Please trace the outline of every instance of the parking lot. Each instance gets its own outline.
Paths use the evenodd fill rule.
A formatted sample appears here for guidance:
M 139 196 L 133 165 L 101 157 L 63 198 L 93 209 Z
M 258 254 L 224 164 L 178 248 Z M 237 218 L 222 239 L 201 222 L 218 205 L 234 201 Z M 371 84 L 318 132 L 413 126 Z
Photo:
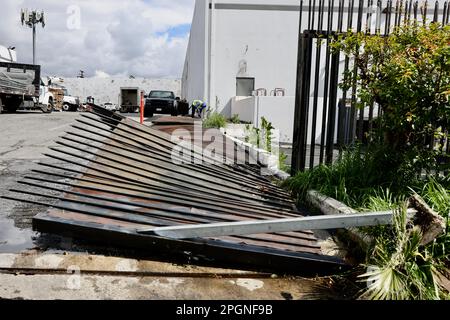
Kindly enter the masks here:
M 185 265 L 194 262 L 190 260 L 165 263 L 165 257 L 161 255 L 154 260 L 151 253 L 145 254 L 103 246 L 63 237 L 32 232 L 32 219 L 34 215 L 46 211 L 48 207 L 0 199 L 0 267 L 9 272 L 0 275 L 3 286 L 0 298 L 39 299 L 49 297 L 64 299 L 84 298 L 89 299 L 109 299 L 122 298 L 127 299 L 166 298 L 209 299 L 214 291 L 217 298 L 228 299 L 238 299 L 252 297 L 256 299 L 281 299 L 312 298 L 318 296 L 334 297 L 335 293 L 330 290 L 325 279 L 320 281 L 297 278 L 274 277 L 270 274 L 258 274 L 239 270 L 208 268 Z M 46 170 L 38 163 L 45 163 L 70 169 L 74 166 L 46 157 L 48 147 L 55 146 L 55 141 L 66 132 L 81 114 L 69 112 L 55 112 L 51 114 L 44 114 L 40 112 L 19 112 L 15 114 L 0 114 L 0 195 L 12 194 L 7 190 L 17 188 L 31 188 L 16 183 L 27 175 L 39 176 L 33 169 Z M 83 272 L 89 272 L 93 275 L 83 275 L 76 290 L 70 287 L 71 276 L 57 273 L 60 268 L 67 269 L 74 265 Z M 38 274 L 16 276 L 24 270 L 34 270 Z M 29 196 L 28 200 L 48 202 L 48 200 L 35 196 Z M 139 114 L 125 114 L 129 117 L 138 119 Z M 222 280 L 217 274 L 224 274 Z M 150 123 L 154 118 L 145 120 Z
M 31 173 L 31 170 L 40 167 L 37 163 L 44 160 L 46 163 L 64 165 L 55 160 L 45 158 L 44 154 L 48 147 L 54 144 L 55 138 L 63 134 L 78 115 L 74 113 L 62 113 L 44 114 L 40 112 L 19 112 L 15 114 L 0 114 L 0 192 L 3 196 L 9 188 L 18 188 L 17 181 L 24 176 Z M 34 247 L 35 234 L 31 231 L 31 218 L 45 208 L 1 199 L 0 204 L 0 252 L 6 252 L 11 253 Z
M 8 194 L 8 190 L 12 188 L 29 188 L 17 183 L 22 178 L 27 175 L 39 176 L 39 174 L 33 173 L 32 169 L 40 169 L 45 171 L 45 167 L 41 166 L 38 162 L 69 168 L 74 166 L 45 156 L 50 146 L 56 146 L 55 141 L 66 132 L 80 115 L 79 113 L 67 112 L 55 112 L 51 114 L 46 114 L 38 111 L 34 112 L 19 112 L 12 114 L 0 114 L 0 195 Z M 47 207 L 0 199 L 0 253 L 15 253 L 27 249 L 38 247 L 43 249 L 53 245 L 53 241 L 61 240 L 44 236 L 39 237 L 32 230 L 32 217 L 38 213 L 47 210 Z M 38 197 L 30 196 L 29 199 L 35 201 L 44 201 Z M 126 114 L 132 118 L 138 118 L 139 114 Z

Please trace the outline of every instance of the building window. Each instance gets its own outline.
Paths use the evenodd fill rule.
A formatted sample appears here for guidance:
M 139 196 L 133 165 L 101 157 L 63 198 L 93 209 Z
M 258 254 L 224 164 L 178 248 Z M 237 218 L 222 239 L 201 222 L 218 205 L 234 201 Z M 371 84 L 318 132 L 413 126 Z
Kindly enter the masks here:
M 236 81 L 236 96 L 252 96 L 253 93 L 255 89 L 255 78 L 237 78 Z

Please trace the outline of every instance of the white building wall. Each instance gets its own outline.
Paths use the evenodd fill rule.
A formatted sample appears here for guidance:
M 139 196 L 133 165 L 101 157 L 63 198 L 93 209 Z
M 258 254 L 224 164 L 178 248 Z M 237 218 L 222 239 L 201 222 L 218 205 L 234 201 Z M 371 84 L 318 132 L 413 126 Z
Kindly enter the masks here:
M 198 99 L 202 100 L 206 100 L 207 82 L 208 72 L 207 68 L 209 48 L 207 38 L 209 37 L 208 30 L 208 4 L 206 0 L 197 0 L 195 4 L 194 16 L 191 28 L 190 36 L 182 78 L 182 84 L 181 93 L 182 97 L 190 101 Z
M 297 0 L 290 0 L 276 1 L 270 0 L 196 0 L 194 15 L 182 80 L 182 97 L 189 100 L 200 99 L 207 101 L 209 105 L 229 116 L 231 112 L 231 98 L 236 95 L 236 77 L 255 77 L 255 88 L 266 88 L 269 92 L 277 87 L 286 89 L 288 95 L 295 95 L 295 82 L 296 72 L 295 65 L 297 57 L 298 31 L 298 11 L 292 9 L 299 5 Z M 290 11 L 241 9 L 247 5 L 265 5 L 270 7 L 282 5 L 291 7 Z M 226 8 L 237 4 L 239 9 Z M 247 68 L 242 67 L 246 64 Z
M 261 127 L 261 118 L 263 117 L 267 120 L 272 123 L 273 127 L 278 130 L 280 143 L 292 144 L 294 115 L 295 107 L 295 97 L 291 96 L 283 97 L 255 96 L 257 97 L 236 97 L 232 99 L 231 106 L 231 113 L 239 115 L 240 120 L 253 123 L 255 127 Z
M 210 63 L 214 65 L 214 73 L 211 82 L 211 94 L 209 101 L 212 106 L 227 116 L 231 116 L 231 98 L 236 95 L 236 77 L 243 77 L 255 78 L 255 89 L 262 88 L 267 89 L 268 93 L 276 88 L 285 88 L 287 95 L 295 96 L 297 48 L 298 42 L 298 11 L 244 10 L 217 9 L 215 17 L 215 35 L 212 39 L 215 43 L 214 60 Z M 273 3 L 273 1 L 258 1 L 258 3 Z M 288 1 L 295 5 L 298 1 Z
M 64 78 L 62 85 L 64 85 L 72 96 L 80 97 L 81 101 L 85 102 L 87 96 L 94 96 L 96 104 L 100 104 L 110 102 L 119 104 L 120 87 L 138 87 L 139 89 L 148 93 L 152 90 L 164 90 L 173 91 L 178 96 L 180 95 L 181 81 L 178 79 L 150 79 L 140 78 L 132 79 L 121 77 L 110 77 L 106 78 Z
M 233 97 L 231 103 L 231 115 L 239 115 L 240 120 L 245 122 L 254 123 L 257 118 L 257 112 L 256 108 L 257 104 L 256 97 Z
M 239 113 L 243 120 L 253 114 L 254 122 L 257 126 L 260 117 L 264 116 L 283 132 L 284 142 L 292 142 L 293 114 L 295 99 L 299 21 L 299 0 L 197 0 L 187 59 L 183 81 L 183 96 L 190 100 L 203 97 L 212 107 L 230 118 L 235 113 Z M 283 101 L 276 98 L 253 100 L 264 101 L 264 111 L 258 109 L 258 103 L 254 104 L 254 110 L 248 110 L 251 100 L 236 100 L 236 77 L 246 77 L 255 78 L 255 89 L 266 88 L 269 95 L 274 88 L 285 88 L 286 96 Z M 319 72 L 317 100 L 317 120 L 315 141 L 320 143 L 323 112 L 323 85 L 325 78 L 325 43 L 323 43 Z M 313 44 L 309 116 L 308 143 L 311 143 L 312 129 L 311 123 L 313 110 L 315 59 L 316 48 Z M 373 17 L 370 23 L 370 30 L 374 31 L 377 23 L 384 28 L 386 15 L 373 11 Z M 304 11 L 302 17 L 302 30 L 308 29 L 308 12 Z M 333 29 L 337 28 L 337 1 L 333 16 Z M 193 55 L 195 48 L 206 49 L 206 55 Z M 356 27 L 358 12 L 353 12 L 353 27 Z M 342 24 L 344 31 L 347 27 L 347 14 L 345 14 Z M 325 14 L 322 29 L 327 30 L 327 14 Z M 345 57 L 341 56 L 341 69 L 342 71 Z M 314 26 L 317 29 L 317 14 Z M 205 32 L 199 25 L 208 28 Z M 343 95 L 339 90 L 338 99 Z M 366 28 L 364 18 L 362 28 Z M 202 82 L 202 73 L 206 82 Z M 242 112 L 235 112 L 240 107 Z M 203 65 L 200 60 L 200 56 L 203 60 Z M 308 2 L 304 2 L 305 8 Z

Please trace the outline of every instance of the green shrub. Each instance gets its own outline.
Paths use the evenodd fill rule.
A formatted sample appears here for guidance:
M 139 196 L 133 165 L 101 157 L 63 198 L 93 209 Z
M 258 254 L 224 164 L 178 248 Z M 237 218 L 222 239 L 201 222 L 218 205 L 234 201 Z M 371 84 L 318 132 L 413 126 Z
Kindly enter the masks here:
M 409 193 L 408 186 L 417 187 L 420 183 L 414 169 L 400 164 L 402 160 L 399 156 L 383 146 L 373 145 L 370 148 L 364 149 L 360 146 L 344 151 L 336 163 L 330 166 L 324 165 L 319 166 L 307 171 L 298 173 L 284 183 L 284 186 L 294 194 L 300 202 L 304 200 L 308 190 L 314 189 L 345 203 L 350 206 L 356 208 L 361 208 L 370 196 L 377 196 L 379 192 L 389 189 L 395 195 L 405 195 Z
M 286 164 L 287 159 L 287 155 L 283 152 L 281 151 L 279 154 L 279 168 L 281 171 L 288 172 L 290 171 L 290 167 Z
M 360 147 L 345 151 L 340 159 L 332 166 L 323 165 L 306 172 L 299 173 L 285 182 L 285 187 L 298 196 L 299 201 L 303 203 L 307 190 L 314 189 L 335 198 L 360 211 L 380 211 L 391 210 L 395 212 L 393 225 L 359 228 L 361 232 L 372 237 L 375 241 L 368 247 L 364 264 L 368 271 L 360 277 L 369 284 L 367 289 L 362 292 L 360 298 L 367 299 L 436 299 L 448 297 L 437 281 L 437 274 L 450 266 L 450 236 L 448 232 L 440 236 L 433 242 L 425 246 L 420 246 L 421 234 L 419 229 L 409 224 L 406 218 L 406 199 L 417 192 L 434 210 L 447 219 L 447 231 L 450 226 L 449 222 L 450 202 L 450 191 L 445 187 L 446 179 L 440 184 L 436 179 L 422 180 L 409 168 L 401 168 L 401 171 L 393 170 L 386 164 L 395 156 L 384 152 L 382 147 L 371 148 L 363 152 Z
M 241 122 L 241 121 L 238 114 L 234 114 L 230 120 L 231 123 L 236 124 L 240 124 Z
M 272 150 L 272 136 L 273 132 L 272 131 L 274 128 L 271 122 L 269 122 L 265 117 L 261 117 L 261 129 L 263 137 L 263 147 L 266 151 L 271 152 Z
M 206 128 L 219 128 L 226 127 L 227 121 L 225 117 L 221 114 L 217 112 L 215 112 L 208 114 L 208 118 L 203 121 L 203 127 Z
M 272 136 L 274 127 L 273 127 L 271 122 L 267 121 L 263 116 L 261 119 L 261 128 L 257 128 L 249 124 L 246 125 L 245 128 L 246 133 L 245 142 L 249 143 L 257 147 L 257 148 L 261 148 L 269 152 L 272 152 Z
M 356 85 L 358 104 L 360 108 L 377 103 L 383 112 L 381 118 L 377 119 L 379 129 L 378 134 L 371 137 L 391 148 L 393 152 L 401 153 L 410 166 L 414 166 L 418 171 L 435 169 L 441 160 L 448 160 L 443 143 L 448 136 L 443 128 L 450 128 L 450 26 L 441 26 L 436 22 L 429 25 L 415 24 L 395 28 L 394 32 L 387 37 L 380 35 L 371 35 L 364 32 L 349 32 L 341 36 L 332 44 L 333 50 L 342 52 L 354 61 L 358 68 L 351 68 L 345 73 L 341 88 L 348 90 Z M 353 70 L 358 70 L 355 75 Z

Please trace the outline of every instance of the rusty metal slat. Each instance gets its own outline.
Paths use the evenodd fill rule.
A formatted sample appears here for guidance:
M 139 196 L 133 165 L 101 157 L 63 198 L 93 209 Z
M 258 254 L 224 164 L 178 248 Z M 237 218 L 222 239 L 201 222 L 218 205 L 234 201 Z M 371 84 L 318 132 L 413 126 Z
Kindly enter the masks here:
M 136 122 L 129 119 L 125 119 L 124 121 L 120 123 L 120 127 L 126 125 L 131 127 L 135 130 L 146 133 L 150 136 L 151 135 L 158 131 L 151 128 L 147 126 L 141 126 Z M 257 172 L 254 171 L 251 166 L 247 165 L 240 165 L 238 168 L 249 177 L 259 180 L 263 180 L 268 181 L 264 177 L 260 175 L 259 171 Z M 228 162 L 224 164 L 220 163 L 216 165 L 226 170 L 230 174 L 234 173 L 235 166 L 234 162 L 230 163 Z M 203 150 L 198 148 L 193 151 L 203 154 Z M 171 142 L 170 135 L 165 135 L 165 139 Z M 242 179 L 242 174 L 241 177 Z
M 165 213 L 168 213 L 167 217 L 182 218 L 189 222 L 211 222 L 204 218 L 209 218 L 216 221 L 244 221 L 248 220 L 232 214 L 227 214 L 228 218 L 221 214 L 203 209 L 204 214 L 200 211 L 192 212 L 189 205 L 184 205 L 185 210 L 176 209 L 181 206 L 172 207 L 169 205 L 165 205 L 151 204 L 139 202 L 132 202 L 128 196 L 128 200 L 122 200 L 115 198 L 102 196 L 66 190 L 64 193 L 77 196 L 104 201 L 144 208 L 164 211 L 164 214 L 160 213 L 157 211 L 151 213 L 152 215 L 161 217 L 165 216 Z M 44 186 L 38 184 L 25 181 L 21 181 L 18 183 L 39 188 L 46 190 L 61 191 L 59 188 Z M 265 220 L 260 217 L 258 220 Z
M 238 243 L 243 246 L 251 245 L 266 248 L 275 248 L 279 250 L 295 252 L 300 252 L 317 253 L 320 247 L 316 246 L 304 241 L 300 241 L 295 245 L 290 244 L 264 240 L 264 239 L 250 237 L 230 236 L 225 236 L 221 237 L 217 237 L 199 238 L 202 239 L 209 239 L 226 242 L 233 243 Z M 196 239 L 195 237 L 191 239 Z
M 136 215 L 135 219 L 132 218 L 131 215 L 116 214 L 112 214 L 104 212 L 98 213 L 100 212 L 94 213 L 90 211 L 83 210 L 82 207 L 87 207 L 83 203 L 76 207 L 65 206 L 60 203 L 52 204 L 26 199 L 21 199 L 9 196 L 0 196 L 1 198 L 14 201 L 18 201 L 31 204 L 64 210 L 72 211 L 83 214 L 100 217 L 109 218 L 121 221 L 137 223 L 138 224 L 153 226 L 157 226 L 159 225 L 153 221 L 155 220 Z
M 283 210 L 279 208 L 275 208 L 255 206 L 245 206 L 241 204 L 235 205 L 229 202 L 217 201 L 215 199 L 205 198 L 194 198 L 188 194 L 181 194 L 161 188 L 155 188 L 147 185 L 131 184 L 124 185 L 122 181 L 113 179 L 109 179 L 106 183 L 105 178 L 87 173 L 85 176 L 92 176 L 94 179 L 83 178 L 65 175 L 52 172 L 51 173 L 34 169 L 33 172 L 53 176 L 58 176 L 63 178 L 85 182 L 100 186 L 113 188 L 122 192 L 125 190 L 136 192 L 141 195 L 145 195 L 160 196 L 169 199 L 173 199 L 189 203 L 201 204 L 231 210 L 238 210 L 241 212 L 246 212 L 256 214 L 261 214 L 274 217 L 286 216 L 290 216 L 294 217 L 299 215 L 299 213 L 295 211 Z M 73 172 L 80 172 L 75 170 L 70 170 Z M 110 182 L 115 180 L 117 184 Z M 59 170 L 63 170 L 63 168 L 59 168 Z M 49 167 L 53 167 L 50 164 Z
M 50 150 L 83 160 L 89 161 L 92 163 L 106 167 L 110 173 L 114 173 L 116 170 L 127 173 L 132 178 L 138 180 L 136 181 L 152 182 L 161 187 L 166 186 L 170 186 L 176 188 L 177 191 L 189 190 L 190 192 L 195 193 L 200 196 L 205 193 L 211 195 L 220 196 L 227 199 L 238 201 L 245 197 L 247 201 L 258 201 L 257 194 L 252 197 L 242 195 L 242 198 L 234 194 L 224 194 L 220 191 L 212 190 L 208 190 L 202 187 L 194 188 L 188 181 L 179 181 L 173 182 L 170 176 L 166 175 L 159 175 L 153 171 L 149 172 L 136 166 L 130 165 L 119 160 L 97 154 L 95 154 L 96 159 L 87 158 L 79 153 L 75 153 L 55 148 L 50 148 Z M 72 148 L 84 153 L 93 154 L 85 150 L 80 150 L 80 148 Z M 46 156 L 55 157 L 54 155 L 46 154 Z
M 59 204 L 50 206 L 66 210 L 76 211 L 80 213 L 99 217 L 110 218 L 133 223 L 150 224 L 155 227 L 175 226 L 186 222 L 190 223 L 215 222 L 214 220 L 210 221 L 206 219 L 196 219 L 171 216 L 166 217 L 152 212 L 143 212 L 128 208 L 127 207 L 137 207 L 141 206 L 134 203 L 130 205 L 125 202 L 126 207 L 120 207 L 113 206 L 96 202 L 88 202 L 70 198 L 61 198 L 54 196 L 42 194 L 35 192 L 12 189 L 9 191 L 17 193 L 43 197 L 63 201 Z M 245 239 L 248 243 L 261 245 L 276 244 L 280 249 L 298 250 L 299 246 L 315 248 L 319 246 L 310 244 L 311 239 L 304 239 L 295 242 L 289 241 L 282 236 L 273 236 L 260 234 L 249 237 L 224 237 L 236 242 L 236 239 Z M 44 205 L 44 203 L 33 201 L 24 201 L 31 203 Z M 127 217 L 117 212 L 128 212 Z M 92 207 L 99 208 L 106 211 L 93 210 Z M 111 198 L 104 201 L 110 203 Z M 93 197 L 93 199 L 98 199 L 98 197 Z M 70 191 L 69 194 L 75 194 Z M 77 203 L 77 206 L 72 205 Z M 152 219 L 145 219 L 148 217 Z
M 192 172 L 191 168 L 187 167 L 179 167 L 171 163 L 161 161 L 135 151 L 130 151 L 108 143 L 103 141 L 103 145 L 111 147 L 108 149 L 88 143 L 66 137 L 62 137 L 62 139 L 78 144 L 95 148 L 102 151 L 120 156 L 134 161 L 139 162 L 159 168 L 175 172 L 181 175 L 186 175 L 196 179 L 202 180 L 209 184 L 225 184 L 224 180 L 220 178 L 212 178 L 207 175 L 202 173 Z M 242 190 L 239 186 L 245 186 L 249 192 L 251 188 L 256 192 L 260 192 L 261 186 L 241 185 L 233 182 L 234 187 L 228 183 L 225 187 Z M 285 194 L 278 193 L 274 188 L 270 190 L 275 190 L 269 194 L 275 195 L 275 194 L 288 199 Z M 112 151 L 119 148 L 120 152 Z
M 133 154 L 128 157 L 132 160 L 148 162 L 149 158 L 158 162 L 151 162 L 152 165 L 167 168 L 171 168 L 172 171 L 194 175 L 197 178 L 201 178 L 205 179 L 209 182 L 223 183 L 223 180 L 226 180 L 237 186 L 243 186 L 247 188 L 259 190 L 262 188 L 270 190 L 272 193 L 277 194 L 280 198 L 284 198 L 291 202 L 291 196 L 285 191 L 281 191 L 280 188 L 272 184 L 256 182 L 248 183 L 250 182 L 241 182 L 231 179 L 224 179 L 224 174 L 213 174 L 214 179 L 211 179 L 211 173 L 203 172 L 201 171 L 204 166 L 190 165 L 177 165 L 172 163 L 172 158 L 168 161 L 163 161 L 159 159 L 156 159 L 150 155 L 133 150 L 128 149 L 106 142 L 103 144 L 109 146 L 113 149 L 119 149 L 121 155 L 125 155 L 124 151 L 131 153 Z M 106 149 L 105 148 L 89 145 L 100 150 Z M 80 143 L 77 139 L 71 142 Z M 199 172 L 203 176 L 198 176 L 197 172 Z M 192 171 L 196 171 L 195 175 Z M 112 149 L 108 149 L 107 152 L 111 150 Z
M 261 193 L 251 193 L 247 190 L 239 192 L 230 188 L 218 187 L 214 190 L 204 187 L 196 182 L 195 179 L 188 179 L 184 180 L 160 171 L 152 167 L 148 169 L 129 163 L 132 159 L 127 159 L 127 162 L 120 160 L 121 156 L 109 157 L 99 153 L 95 154 L 95 153 L 59 142 L 58 143 L 79 151 L 83 153 L 94 155 L 97 159 L 93 159 L 84 157 L 79 153 L 75 153 L 55 148 L 49 148 L 50 150 L 68 155 L 76 158 L 85 160 L 105 166 L 110 169 L 120 170 L 128 173 L 134 175 L 137 180 L 148 179 L 156 181 L 161 185 L 171 185 L 184 189 L 182 190 L 189 189 L 195 192 L 201 192 L 237 201 L 245 199 L 248 202 L 253 202 L 260 201 L 286 207 L 290 207 L 294 202 L 289 203 L 286 201 L 279 200 L 274 196 Z M 162 178 L 166 176 L 167 180 Z M 192 185 L 196 185 L 195 189 Z M 99 160 L 100 157 L 102 161 Z
M 125 145 L 121 147 L 117 146 L 117 148 L 127 150 L 131 152 L 135 152 L 144 156 L 162 161 L 171 160 L 171 158 L 166 155 L 161 155 L 158 153 L 154 154 L 148 152 L 148 149 L 142 148 L 128 144 L 128 145 L 137 150 L 134 150 L 126 146 L 127 144 L 120 140 L 97 133 L 101 136 L 106 137 L 114 142 Z M 232 179 L 222 174 L 218 173 L 214 171 L 202 170 L 205 168 L 191 165 L 181 164 L 180 163 L 179 167 L 187 168 L 191 170 L 199 173 L 212 175 L 215 177 L 219 177 L 224 180 L 239 184 L 248 186 L 252 186 L 253 182 L 249 182 L 245 180 L 241 179 L 238 181 Z M 89 139 L 97 143 L 101 143 L 107 146 L 114 146 L 107 142 L 80 134 L 72 132 L 65 132 L 70 135 L 85 139 Z M 263 184 L 270 188 L 276 188 L 276 187 L 268 183 Z
M 131 210 L 132 213 L 144 215 L 148 217 L 152 217 L 161 218 L 164 224 L 167 218 L 169 223 L 171 222 L 169 221 L 195 223 L 205 223 L 224 222 L 249 221 L 242 219 L 228 219 L 215 215 L 211 212 L 202 215 L 193 213 L 185 210 L 179 210 L 140 203 L 125 201 L 103 197 L 83 194 L 78 192 L 68 191 L 63 191 L 67 194 L 99 200 L 107 202 L 113 202 L 126 205 L 133 207 L 164 210 L 164 214 L 159 213 L 159 211 L 144 212 Z M 299 240 L 308 242 L 314 242 L 316 245 L 310 244 L 309 246 L 314 247 L 318 247 L 315 238 L 306 236 L 297 236 L 294 241 L 292 237 L 288 237 L 283 234 L 276 234 L 270 235 L 260 234 L 258 235 L 252 235 L 252 237 L 244 236 L 234 237 L 240 239 L 264 241 L 292 246 L 293 245 L 299 245 Z M 23 184 L 47 190 L 60 191 L 60 189 L 42 186 L 35 183 L 19 182 Z M 170 212 L 173 213 L 180 213 L 177 215 L 165 215 Z M 97 205 L 103 208 L 103 205 L 99 204 Z M 40 193 L 30 193 L 35 195 Z M 67 200 L 64 198 L 63 202 Z
M 240 176 L 235 172 L 230 174 L 226 173 L 229 171 L 223 171 L 221 167 L 216 166 L 212 167 L 204 165 L 203 168 L 206 171 L 211 171 L 216 172 L 219 174 L 224 175 L 224 173 L 228 174 L 231 177 L 235 176 L 234 177 L 241 180 L 248 181 L 249 183 L 253 183 L 257 182 L 259 183 L 263 183 L 267 186 L 273 186 L 266 179 L 260 180 L 252 180 L 245 177 Z M 94 125 L 92 125 L 94 127 L 101 130 L 105 131 L 112 135 L 116 135 L 122 137 L 122 138 L 131 140 L 131 138 L 108 130 Z M 77 125 L 73 125 L 71 126 L 75 128 L 82 131 L 87 131 L 91 133 L 95 133 L 94 132 L 84 128 L 76 126 Z M 87 125 L 91 125 L 89 123 L 82 120 L 77 119 L 77 121 L 83 124 Z M 147 147 L 152 150 L 157 150 L 158 153 L 162 152 L 166 152 L 159 149 L 155 149 L 151 146 Z M 182 161 L 183 159 L 179 157 L 175 157 L 177 160 Z M 142 146 L 146 146 L 145 142 L 142 142 Z
M 133 136 L 134 139 L 137 138 L 143 139 L 145 141 L 152 141 L 152 146 L 155 145 L 162 151 L 170 152 L 173 147 L 177 146 L 177 145 L 169 140 L 160 138 L 156 135 L 154 133 L 149 136 L 153 138 L 156 136 L 158 140 L 150 140 L 148 136 L 143 136 L 141 133 L 145 134 L 145 132 L 135 130 L 133 133 L 134 128 L 130 126 L 126 126 L 122 121 L 118 125 L 114 125 L 101 120 L 90 116 L 91 115 L 82 114 L 83 117 L 93 121 L 96 121 L 108 126 L 116 130 L 122 131 Z M 188 151 L 190 155 L 199 160 L 203 160 L 203 155 L 201 151 L 198 150 L 199 148 L 192 144 L 192 148 L 185 147 L 182 145 L 178 145 L 181 149 Z M 212 162 L 218 165 L 222 164 L 223 158 L 218 159 L 207 157 Z M 163 133 L 160 130 L 159 133 Z M 100 117 L 103 118 L 103 116 Z
M 69 186 L 75 189 L 83 189 L 111 195 L 112 194 L 118 195 L 128 198 L 126 199 L 133 198 L 149 201 L 168 202 L 174 201 L 169 198 L 153 197 L 136 195 L 136 194 L 120 192 L 115 192 L 87 186 L 83 185 L 77 185 L 58 181 L 54 181 L 46 179 L 31 177 L 24 177 L 25 179 L 54 184 Z M 214 210 L 220 213 L 220 209 L 218 210 L 212 206 L 204 210 L 208 211 L 208 216 L 217 217 L 217 220 L 226 221 L 243 221 L 251 219 L 256 220 L 266 220 L 272 218 L 285 218 L 285 215 L 279 215 L 276 217 L 271 216 L 261 213 L 249 215 L 244 215 L 241 210 L 237 212 L 231 210 L 223 215 L 218 215 L 208 210 Z M 303 232 L 299 234 L 295 233 L 284 233 L 282 236 L 299 239 L 311 239 L 311 236 L 305 237 Z M 21 183 L 49 190 L 60 191 L 60 188 L 51 188 L 39 184 L 24 182 L 20 182 Z M 180 203 L 174 202 L 174 204 L 188 208 L 200 208 L 194 204 L 190 204 L 186 202 Z M 83 196 L 85 194 L 79 192 L 71 193 L 72 194 Z M 191 214 L 191 212 L 182 211 L 181 214 Z M 205 217 L 205 213 L 199 216 L 201 217 Z M 161 209 L 165 209 L 168 207 L 161 207 Z M 69 191 L 63 191 L 67 193 Z M 243 217 L 248 219 L 241 218 Z
M 269 213 L 262 211 L 255 210 L 253 211 L 247 211 L 246 209 L 235 207 L 233 211 L 227 207 L 223 208 L 211 202 L 206 204 L 195 201 L 189 198 L 185 200 L 177 200 L 179 199 L 168 195 L 162 196 L 154 195 L 151 193 L 144 193 L 143 191 L 131 193 L 122 191 L 130 188 L 111 187 L 116 190 L 96 188 L 95 187 L 84 185 L 79 185 L 60 181 L 56 181 L 35 177 L 26 176 L 25 179 L 61 185 L 68 186 L 74 188 L 113 194 L 121 196 L 139 198 L 143 200 L 166 202 L 174 204 L 174 205 L 187 206 L 204 210 L 213 210 L 227 214 L 249 218 L 257 219 L 262 217 L 273 218 L 277 218 L 286 217 L 286 214 Z M 102 183 L 94 182 L 87 182 L 98 186 Z M 293 217 L 298 215 L 292 214 Z M 67 177 L 67 178 L 74 179 L 74 178 Z
M 135 209 L 142 206 L 130 204 L 116 205 L 107 204 L 110 200 L 102 200 L 104 203 L 98 201 L 94 202 L 66 197 L 59 197 L 30 191 L 14 189 L 8 190 L 15 193 L 37 196 L 49 199 L 60 200 L 60 204 L 44 204 L 48 206 L 65 210 L 75 210 L 78 208 L 84 208 L 80 213 L 89 215 L 105 217 L 125 221 L 136 223 L 143 223 L 150 224 L 154 226 L 170 226 L 190 224 L 196 219 L 190 219 L 186 217 L 164 216 L 164 212 L 145 212 Z M 108 212 L 103 211 L 101 212 L 97 209 L 107 210 Z M 203 220 L 202 222 L 207 222 L 207 220 Z
M 190 207 L 184 206 L 185 210 L 170 207 L 170 205 L 165 205 L 152 204 L 122 200 L 115 198 L 84 193 L 66 190 L 65 189 L 64 194 L 73 195 L 78 197 L 98 200 L 137 207 L 155 210 L 155 211 L 148 212 L 148 215 L 161 218 L 175 218 L 183 220 L 183 219 L 187 222 L 194 222 L 205 223 L 213 221 L 235 221 L 238 219 L 225 219 L 216 213 L 210 212 L 206 212 L 202 214 L 198 211 L 194 212 L 190 212 Z M 36 187 L 44 190 L 61 191 L 60 189 L 47 186 L 43 186 L 38 184 L 25 181 L 19 181 L 20 184 Z
M 142 133 L 147 134 L 147 138 L 143 137 L 144 139 L 148 139 L 151 137 L 156 137 L 160 140 L 162 140 L 163 145 L 170 149 L 178 145 L 171 141 L 171 137 L 170 135 L 157 130 L 152 129 L 151 127 L 143 126 L 132 120 L 126 118 L 122 118 L 124 119 L 118 123 L 120 124 L 115 127 L 110 124 L 106 124 L 120 130 L 126 131 L 131 134 L 134 134 L 120 126 L 125 126 L 131 129 Z M 194 144 L 192 148 L 186 148 L 187 151 L 191 151 L 196 155 L 201 157 L 205 157 L 203 154 L 203 150 L 199 150 Z M 216 165 L 223 168 L 231 173 L 233 173 L 232 169 L 228 168 L 229 167 L 223 165 L 222 161 L 219 161 Z M 253 172 L 246 172 L 256 179 L 264 179 L 259 175 L 258 175 Z M 98 116 L 109 120 L 118 122 L 118 120 L 113 119 L 104 115 L 101 115 L 94 113 Z M 215 161 L 215 158 L 210 157 L 206 156 L 209 160 Z M 87 115 L 82 115 L 85 117 L 90 119 L 95 120 Z M 135 132 L 134 135 L 138 135 Z
M 223 163 L 216 161 L 213 168 L 209 167 L 204 168 L 207 170 L 215 170 L 220 173 L 226 173 L 240 179 L 246 180 L 250 182 L 261 181 L 269 185 L 271 184 L 265 179 L 261 177 L 255 178 L 253 173 L 251 173 L 251 177 L 245 177 L 237 175 L 233 168 L 226 167 Z M 159 144 L 155 144 L 143 136 L 134 134 L 128 130 L 115 126 L 116 130 L 123 131 L 131 135 L 135 141 L 139 141 L 144 146 L 148 146 L 149 148 L 153 148 L 161 152 L 168 153 L 172 156 L 171 149 L 167 149 Z M 77 119 L 78 122 L 106 131 L 112 134 L 120 135 L 122 137 L 127 139 L 131 139 L 130 137 L 99 127 L 82 120 Z M 203 161 L 203 154 L 198 152 L 198 149 L 195 153 L 192 149 L 185 148 L 185 150 L 194 152 L 193 157 L 198 161 Z M 86 115 L 83 115 L 84 117 L 94 121 L 96 121 L 108 126 L 111 126 L 111 124 L 105 123 L 101 120 L 90 117 Z M 183 158 L 180 157 L 175 157 L 182 162 Z M 173 144 L 172 143 L 172 147 L 177 145 Z
M 80 175 L 90 176 L 97 179 L 104 180 L 114 181 L 120 184 L 120 189 L 131 185 L 148 191 L 152 190 L 153 193 L 158 192 L 161 194 L 169 194 L 173 197 L 178 197 L 184 199 L 188 199 L 192 201 L 200 202 L 205 201 L 222 206 L 233 208 L 244 208 L 247 210 L 260 210 L 271 213 L 276 212 L 284 215 L 299 216 L 295 213 L 291 213 L 292 209 L 264 205 L 260 203 L 256 204 L 251 204 L 243 202 L 236 202 L 208 196 L 204 196 L 198 197 L 198 194 L 191 193 L 186 191 L 180 192 L 180 190 L 166 187 L 159 187 L 154 184 L 128 180 L 116 179 L 112 177 L 114 174 L 106 172 L 98 168 L 82 164 L 52 155 L 49 156 L 58 160 L 84 167 L 91 171 L 94 171 L 101 174 L 106 174 L 103 176 L 94 174 L 90 172 L 85 172 L 73 169 L 71 169 L 43 163 L 37 163 L 40 165 L 63 171 L 67 171 L 79 174 Z M 76 177 L 72 177 L 72 179 L 77 179 Z

